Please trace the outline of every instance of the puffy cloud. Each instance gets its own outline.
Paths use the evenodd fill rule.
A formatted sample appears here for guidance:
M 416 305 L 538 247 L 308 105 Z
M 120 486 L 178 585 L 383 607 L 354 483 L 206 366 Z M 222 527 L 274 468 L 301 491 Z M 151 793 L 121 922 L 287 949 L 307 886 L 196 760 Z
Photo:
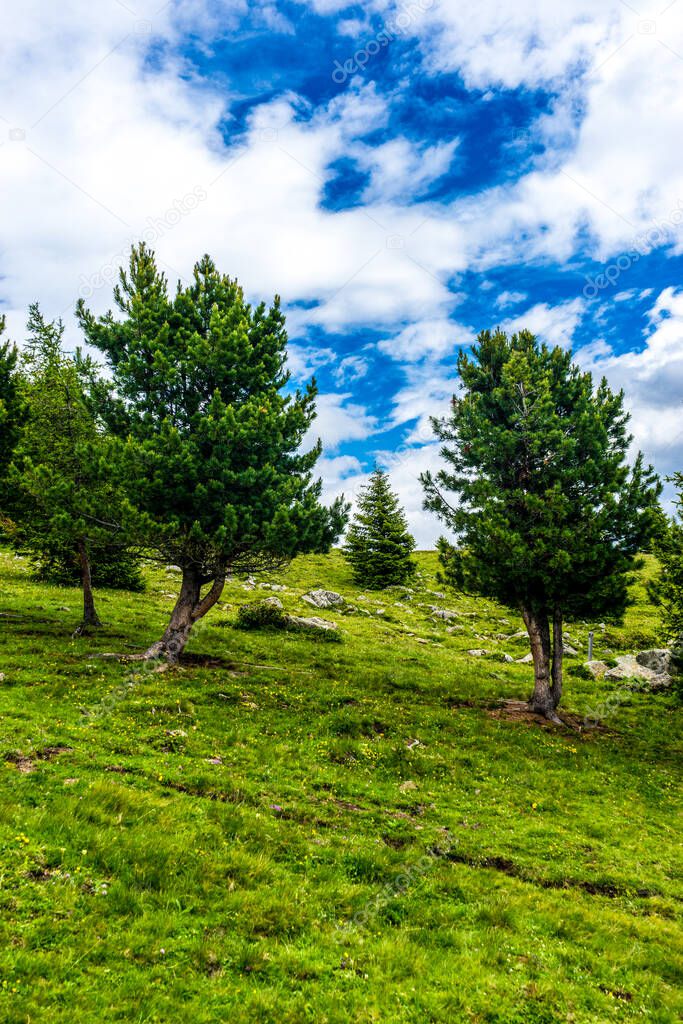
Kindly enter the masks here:
M 523 313 L 502 323 L 501 328 L 509 334 L 527 329 L 549 345 L 558 345 L 564 348 L 571 348 L 574 334 L 584 315 L 586 304 L 583 299 L 574 299 L 552 306 L 546 303 L 538 303 Z
M 344 441 L 364 440 L 378 431 L 378 419 L 369 413 L 365 407 L 348 400 L 353 397 L 348 393 L 328 393 L 319 395 L 316 402 L 317 416 L 304 441 L 304 447 L 309 447 L 320 438 L 324 439 L 325 451 L 334 451 Z
M 447 319 L 436 319 L 432 320 L 420 320 L 407 325 L 397 334 L 378 343 L 378 349 L 399 362 L 414 363 L 426 358 L 435 359 L 441 358 L 454 351 L 459 346 L 471 344 L 475 338 L 474 332 L 469 328 Z
M 613 389 L 624 389 L 626 403 L 632 414 L 631 427 L 636 444 L 664 475 L 683 468 L 683 291 L 668 287 L 660 293 L 651 311 L 645 343 L 639 350 L 619 353 L 604 343 L 579 351 L 576 356 L 584 366 L 598 376 L 606 376 Z

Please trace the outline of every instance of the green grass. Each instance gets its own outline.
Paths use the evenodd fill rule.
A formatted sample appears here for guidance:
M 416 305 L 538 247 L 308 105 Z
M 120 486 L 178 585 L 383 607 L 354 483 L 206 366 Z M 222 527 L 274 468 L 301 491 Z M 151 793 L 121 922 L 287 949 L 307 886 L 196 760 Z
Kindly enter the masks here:
M 582 717 L 602 706 L 611 709 L 602 729 L 574 732 L 496 716 L 496 701 L 529 695 L 531 667 L 503 663 L 502 653 L 523 656 L 525 644 L 501 639 L 522 626 L 514 614 L 484 601 L 435 595 L 436 557 L 422 554 L 415 591 L 360 595 L 339 555 L 301 558 L 277 577 L 286 611 L 313 613 L 299 597 L 315 585 L 340 590 L 356 608 L 355 614 L 318 613 L 341 623 L 343 643 L 322 643 L 304 634 L 234 629 L 237 607 L 256 597 L 235 580 L 189 646 L 191 662 L 162 675 L 87 656 L 96 651 L 132 651 L 156 638 L 171 607 L 178 576 L 155 569 L 147 595 L 101 593 L 99 609 L 108 626 L 95 638 L 69 639 L 78 620 L 79 594 L 32 582 L 25 562 L 0 551 L 0 670 L 6 677 L 0 685 L 0 1020 L 19 1024 L 101 1022 L 412 1022 L 535 1024 L 678 1020 L 681 1012 L 680 756 L 681 717 L 671 697 L 621 693 L 571 673 L 582 661 L 571 660 L 564 709 Z M 639 585 L 624 627 L 572 624 L 571 641 L 585 645 L 589 626 L 595 626 L 598 657 L 636 648 L 655 639 L 658 622 Z M 429 604 L 460 610 L 459 633 L 430 617 Z M 486 648 L 492 657 L 472 658 L 469 648 Z

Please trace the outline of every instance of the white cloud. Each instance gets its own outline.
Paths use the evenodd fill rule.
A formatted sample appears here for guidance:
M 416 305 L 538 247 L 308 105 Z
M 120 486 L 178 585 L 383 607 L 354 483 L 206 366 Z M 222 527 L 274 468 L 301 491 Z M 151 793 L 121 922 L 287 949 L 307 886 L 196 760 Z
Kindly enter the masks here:
M 683 290 L 668 288 L 661 292 L 650 312 L 650 327 L 643 347 L 639 350 L 618 354 L 604 343 L 579 350 L 576 356 L 581 363 L 599 377 L 605 375 L 613 389 L 624 389 L 626 403 L 632 414 L 631 427 L 636 444 L 664 475 L 683 468 Z
M 470 328 L 446 319 L 434 319 L 417 321 L 406 326 L 397 335 L 378 342 L 378 349 L 395 360 L 410 363 L 417 362 L 425 358 L 438 359 L 455 352 L 459 346 L 471 344 L 475 339 L 475 334 Z
M 571 347 L 574 334 L 585 313 L 586 303 L 581 299 L 574 299 L 552 306 L 546 303 L 538 303 L 523 313 L 502 323 L 500 328 L 509 334 L 527 329 L 549 345 L 558 345 L 564 348 Z
M 308 447 L 322 437 L 327 453 L 336 450 L 342 442 L 366 439 L 379 430 L 378 419 L 369 413 L 363 405 L 349 401 L 353 396 L 348 393 L 328 393 L 319 395 L 316 400 L 317 415 L 304 441 L 303 447 Z

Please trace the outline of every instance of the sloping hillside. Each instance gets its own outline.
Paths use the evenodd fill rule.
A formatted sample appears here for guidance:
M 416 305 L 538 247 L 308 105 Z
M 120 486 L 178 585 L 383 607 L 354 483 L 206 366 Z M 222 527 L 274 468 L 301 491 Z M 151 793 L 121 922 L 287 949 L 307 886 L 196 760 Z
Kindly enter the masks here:
M 502 1024 L 615 1021 L 674 1022 L 681 1011 L 680 758 L 681 717 L 670 696 L 644 696 L 581 677 L 581 657 L 569 659 L 565 709 L 579 725 L 589 715 L 602 724 L 578 731 L 542 725 L 500 703 L 528 695 L 531 666 L 504 662 L 528 652 L 517 616 L 490 603 L 444 594 L 436 581 L 436 557 L 423 553 L 414 591 L 360 592 L 339 555 L 302 558 L 270 580 L 288 612 L 338 621 L 343 642 L 333 644 L 302 634 L 234 629 L 238 605 L 269 594 L 236 579 L 191 641 L 183 668 L 159 675 L 142 667 L 88 657 L 96 651 L 133 652 L 158 636 L 172 603 L 178 575 L 150 569 L 147 595 L 102 593 L 99 606 L 108 626 L 97 638 L 69 638 L 78 620 L 79 593 L 33 583 L 26 562 L 0 552 L 0 872 L 0 1020 L 15 1022 L 330 1022 L 486 1022 Z M 657 622 L 639 586 L 624 628 L 590 623 L 569 626 L 569 642 L 582 653 L 592 626 L 599 658 L 653 644 Z M 316 586 L 339 591 L 353 610 L 314 611 L 301 596 Z

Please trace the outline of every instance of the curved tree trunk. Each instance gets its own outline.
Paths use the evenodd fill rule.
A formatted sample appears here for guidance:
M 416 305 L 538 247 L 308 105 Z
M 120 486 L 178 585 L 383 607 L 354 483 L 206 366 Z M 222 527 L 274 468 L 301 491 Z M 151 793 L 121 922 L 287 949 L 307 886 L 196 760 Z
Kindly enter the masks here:
M 194 624 L 206 614 L 219 601 L 225 582 L 225 572 L 216 576 L 208 593 L 202 599 L 201 592 L 203 580 L 197 569 L 185 568 L 183 573 L 180 593 L 167 627 L 161 639 L 154 644 L 140 657 L 144 660 L 163 660 L 170 664 L 178 664 Z
M 555 712 L 557 705 L 554 693 L 554 680 L 555 658 L 552 652 L 549 617 L 546 611 L 539 612 L 523 607 L 522 614 L 529 635 L 534 665 L 535 680 L 533 693 L 529 701 L 530 710 L 556 722 L 560 721 Z M 560 687 L 561 685 L 561 661 L 560 663 Z M 560 660 L 562 650 L 560 645 Z
M 85 540 L 81 538 L 78 543 L 78 551 L 81 575 L 83 598 L 83 619 L 73 636 L 81 635 L 91 627 L 99 628 L 102 624 L 96 610 L 92 586 L 91 569 L 90 561 Z

